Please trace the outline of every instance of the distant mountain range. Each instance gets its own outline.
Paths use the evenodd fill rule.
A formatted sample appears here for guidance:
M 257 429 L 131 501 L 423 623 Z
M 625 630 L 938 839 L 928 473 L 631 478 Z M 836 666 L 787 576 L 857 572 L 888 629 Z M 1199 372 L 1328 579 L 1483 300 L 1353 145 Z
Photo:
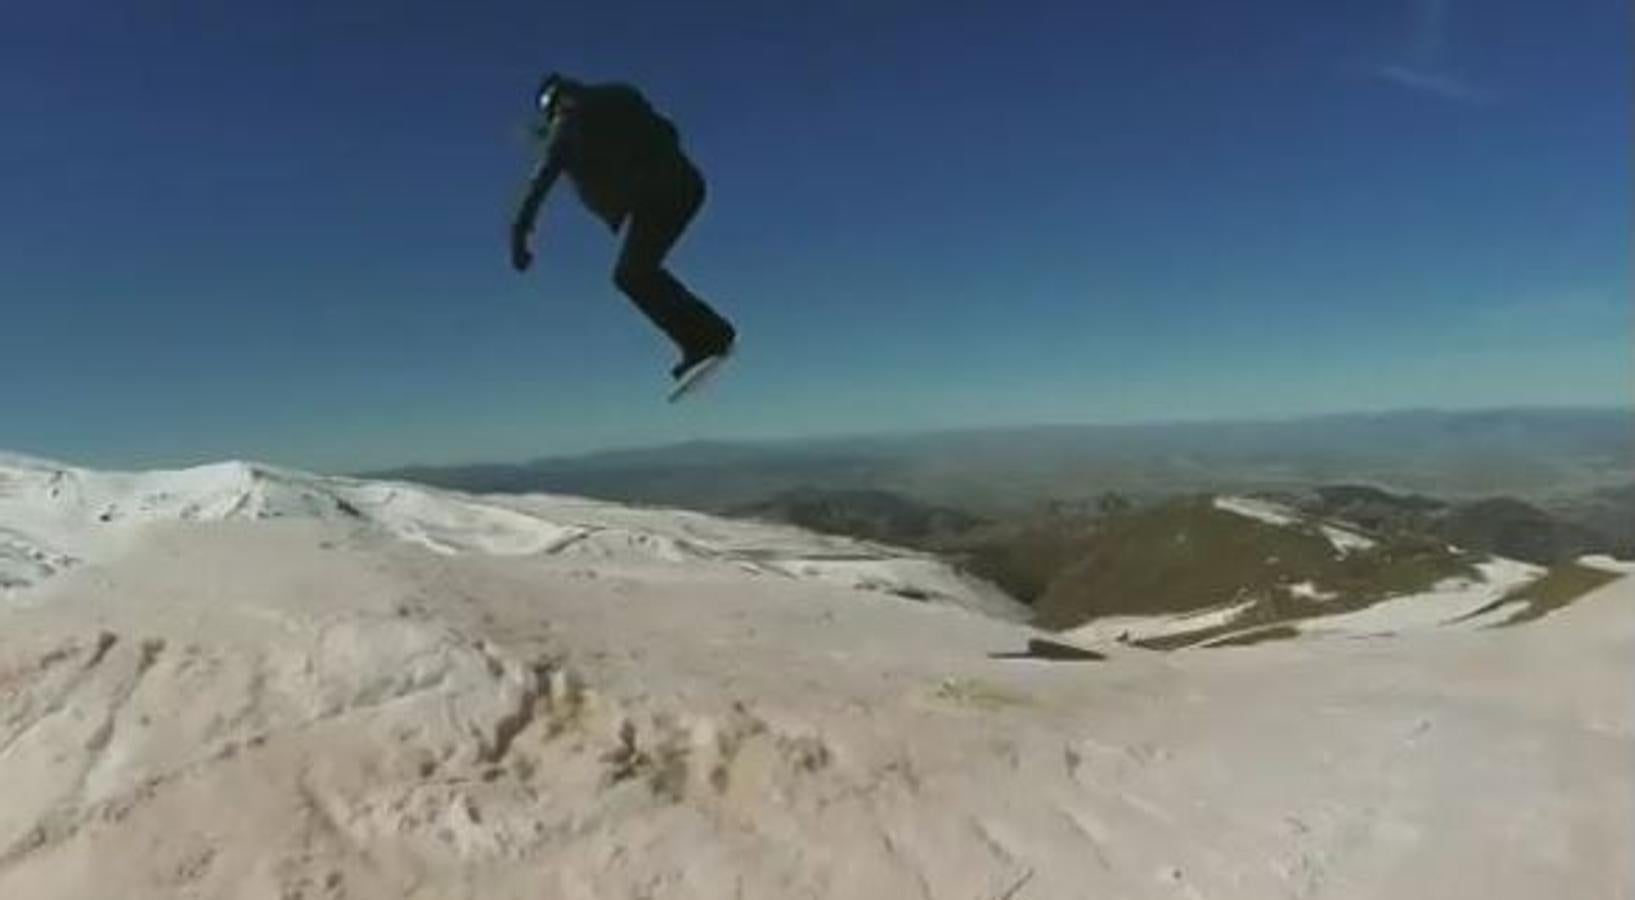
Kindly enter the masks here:
M 1626 492 L 1635 492 L 1635 413 L 1627 409 L 1510 409 L 1479 412 L 1404 412 L 1313 417 L 1292 420 L 1134 425 L 1068 425 L 748 443 L 701 443 L 608 452 L 515 464 L 414 466 L 366 474 L 476 492 L 561 492 L 626 502 L 676 505 L 711 511 L 732 510 L 798 489 L 882 491 L 979 515 L 1011 514 L 1047 503 L 1089 504 L 1109 490 L 1140 498 L 1203 492 L 1300 490 L 1338 483 L 1369 485 L 1401 494 L 1423 493 L 1454 500 L 1508 495 L 1552 509 L 1570 509 L 1606 521 L 1631 502 Z

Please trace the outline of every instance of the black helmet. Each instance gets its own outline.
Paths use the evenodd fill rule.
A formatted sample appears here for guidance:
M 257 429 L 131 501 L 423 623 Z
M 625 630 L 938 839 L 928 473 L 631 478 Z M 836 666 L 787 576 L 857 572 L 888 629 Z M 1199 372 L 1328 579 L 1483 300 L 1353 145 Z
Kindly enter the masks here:
M 574 82 L 561 74 L 554 71 L 547 74 L 540 83 L 534 95 L 535 105 L 539 112 L 548 117 L 563 90 L 572 86 Z

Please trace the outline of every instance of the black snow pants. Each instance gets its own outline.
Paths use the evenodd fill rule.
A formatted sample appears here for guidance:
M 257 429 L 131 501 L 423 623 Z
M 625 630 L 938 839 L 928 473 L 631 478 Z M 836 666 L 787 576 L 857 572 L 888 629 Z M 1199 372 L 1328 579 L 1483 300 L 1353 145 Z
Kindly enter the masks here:
M 612 277 L 617 287 L 680 348 L 685 360 L 692 360 L 725 349 L 735 337 L 734 328 L 728 322 L 694 294 L 664 267 L 664 259 L 704 202 L 706 190 L 702 175 L 687 161 L 678 159 L 675 165 L 649 174 L 638 192 L 628 218 L 623 243 Z

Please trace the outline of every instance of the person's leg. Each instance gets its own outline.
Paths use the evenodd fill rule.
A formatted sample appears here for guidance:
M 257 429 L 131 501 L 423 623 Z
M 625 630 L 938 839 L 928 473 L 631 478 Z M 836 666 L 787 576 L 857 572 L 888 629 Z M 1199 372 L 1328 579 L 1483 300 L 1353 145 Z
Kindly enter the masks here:
M 663 260 L 701 206 L 704 190 L 696 175 L 661 192 L 654 192 L 633 210 L 626 227 L 625 239 L 614 271 L 614 281 L 636 306 L 679 347 L 686 362 L 723 348 L 734 337 L 732 326 L 691 292 L 663 267 Z

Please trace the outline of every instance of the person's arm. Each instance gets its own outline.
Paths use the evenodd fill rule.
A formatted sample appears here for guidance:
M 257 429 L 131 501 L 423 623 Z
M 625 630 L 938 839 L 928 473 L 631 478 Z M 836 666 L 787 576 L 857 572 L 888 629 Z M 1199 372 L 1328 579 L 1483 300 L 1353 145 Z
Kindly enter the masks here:
M 562 171 L 562 134 L 560 128 L 553 128 L 543 158 L 534 170 L 511 225 L 511 251 L 513 267 L 519 272 L 527 269 L 532 259 L 529 241 L 539 209 L 550 189 Z

